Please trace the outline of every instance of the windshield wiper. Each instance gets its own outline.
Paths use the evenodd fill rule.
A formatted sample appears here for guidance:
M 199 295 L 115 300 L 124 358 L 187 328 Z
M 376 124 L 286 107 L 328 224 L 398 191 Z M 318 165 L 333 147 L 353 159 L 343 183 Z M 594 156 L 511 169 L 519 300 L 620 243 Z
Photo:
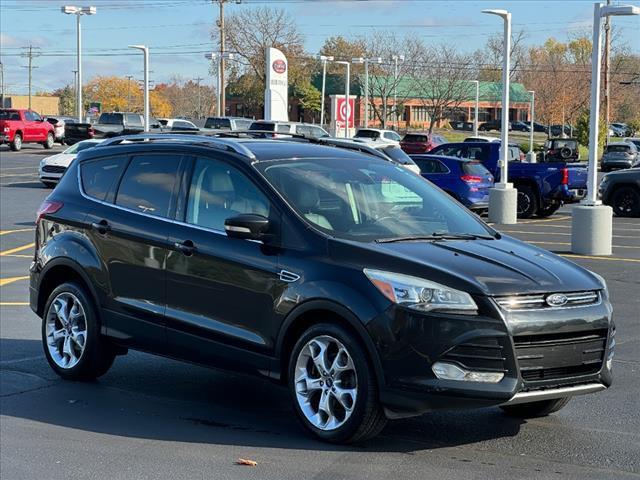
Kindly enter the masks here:
M 445 240 L 470 240 L 483 239 L 492 240 L 496 238 L 489 235 L 483 235 L 463 233 L 441 232 L 437 231 L 429 235 L 422 235 L 404 236 L 384 238 L 375 240 L 376 243 L 390 243 L 408 241 L 413 241 L 426 240 L 430 241 Z

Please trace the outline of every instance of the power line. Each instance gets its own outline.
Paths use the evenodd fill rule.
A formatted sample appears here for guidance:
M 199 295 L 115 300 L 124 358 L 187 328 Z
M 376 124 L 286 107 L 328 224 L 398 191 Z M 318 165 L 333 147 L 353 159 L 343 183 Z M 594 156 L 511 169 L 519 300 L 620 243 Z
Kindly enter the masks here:
M 38 51 L 40 47 L 34 47 L 30 44 L 29 47 L 25 47 L 26 51 L 20 55 L 24 57 L 28 58 L 28 65 L 22 68 L 28 68 L 28 108 L 31 109 L 32 107 L 32 72 L 33 68 L 39 68 L 33 65 L 33 59 L 41 55 Z

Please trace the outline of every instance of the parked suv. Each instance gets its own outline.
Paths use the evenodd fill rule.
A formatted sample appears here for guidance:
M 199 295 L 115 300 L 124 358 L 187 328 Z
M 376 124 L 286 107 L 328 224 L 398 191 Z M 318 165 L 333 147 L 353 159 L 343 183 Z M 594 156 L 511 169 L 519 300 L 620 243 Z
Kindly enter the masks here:
M 399 144 L 401 138 L 399 134 L 392 130 L 388 130 L 372 128 L 359 128 L 354 136 L 357 139 L 361 139 L 371 141 L 383 142 L 395 144 Z
M 617 169 L 624 169 L 631 168 L 639 160 L 639 151 L 635 144 L 631 142 L 614 142 L 616 143 L 611 143 L 605 147 L 601 161 L 601 171 L 606 172 Z
M 544 144 L 543 157 L 542 161 L 549 162 L 553 162 L 557 161 L 566 162 L 577 162 L 580 160 L 579 147 L 577 139 L 565 138 L 556 138 L 552 139 L 548 139 Z
M 568 260 L 495 231 L 428 181 L 386 160 L 345 149 L 302 142 L 175 135 L 142 135 L 112 139 L 79 155 L 37 213 L 34 260 L 30 268 L 30 306 L 42 319 L 42 340 L 46 359 L 57 374 L 69 380 L 91 380 L 107 372 L 116 355 L 137 349 L 207 365 L 265 376 L 288 387 L 296 417 L 309 432 L 330 442 L 359 442 L 380 432 L 388 418 L 400 418 L 442 408 L 500 407 L 508 414 L 525 417 L 546 415 L 563 407 L 572 396 L 604 390 L 611 384 L 614 328 L 605 280 Z
M 254 120 L 246 118 L 240 117 L 208 117 L 205 122 L 204 127 L 206 129 L 213 129 L 237 131 L 247 130 L 253 121 Z
M 318 125 L 303 123 L 279 121 L 273 121 L 261 120 L 259 121 L 255 121 L 249 126 L 249 130 L 253 131 L 274 132 L 274 134 L 268 135 L 270 134 L 264 135 L 275 138 L 279 138 L 279 134 L 293 134 L 304 135 L 310 138 L 322 138 L 330 136 L 328 132 Z
M 400 143 L 402 150 L 408 154 L 418 154 L 427 153 L 432 149 L 439 145 L 447 142 L 445 138 L 439 135 L 423 132 L 425 133 L 407 133 L 402 139 Z

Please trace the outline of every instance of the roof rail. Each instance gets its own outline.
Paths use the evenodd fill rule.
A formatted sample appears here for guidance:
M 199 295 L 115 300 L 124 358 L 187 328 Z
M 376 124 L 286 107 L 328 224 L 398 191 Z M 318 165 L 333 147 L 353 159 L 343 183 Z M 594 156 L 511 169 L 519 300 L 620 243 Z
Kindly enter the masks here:
M 228 139 L 211 136 L 188 134 L 172 134 L 142 133 L 144 134 L 126 135 L 109 138 L 100 143 L 99 148 L 127 143 L 165 141 L 178 141 L 210 146 L 216 148 L 222 149 L 248 157 L 255 160 L 255 155 L 246 146 Z

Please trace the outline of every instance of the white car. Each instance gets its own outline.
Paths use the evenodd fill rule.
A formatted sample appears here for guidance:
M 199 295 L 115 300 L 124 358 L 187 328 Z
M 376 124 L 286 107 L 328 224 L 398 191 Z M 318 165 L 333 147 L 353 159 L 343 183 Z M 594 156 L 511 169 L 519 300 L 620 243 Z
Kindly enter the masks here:
M 64 173 L 80 151 L 94 147 L 103 141 L 99 139 L 90 139 L 79 142 L 68 148 L 61 153 L 46 157 L 41 160 L 39 168 L 39 179 L 47 188 L 52 188 L 57 184 Z
M 157 119 L 163 131 L 199 131 L 200 129 L 193 123 L 187 120 L 181 119 L 177 119 L 159 118 Z
M 392 130 L 388 130 L 372 128 L 359 128 L 353 138 L 356 139 L 377 142 L 391 144 L 395 145 L 399 145 L 401 138 L 399 134 Z
M 473 137 L 468 137 L 464 139 L 464 142 L 500 142 L 501 138 L 496 137 L 480 136 L 471 136 Z

